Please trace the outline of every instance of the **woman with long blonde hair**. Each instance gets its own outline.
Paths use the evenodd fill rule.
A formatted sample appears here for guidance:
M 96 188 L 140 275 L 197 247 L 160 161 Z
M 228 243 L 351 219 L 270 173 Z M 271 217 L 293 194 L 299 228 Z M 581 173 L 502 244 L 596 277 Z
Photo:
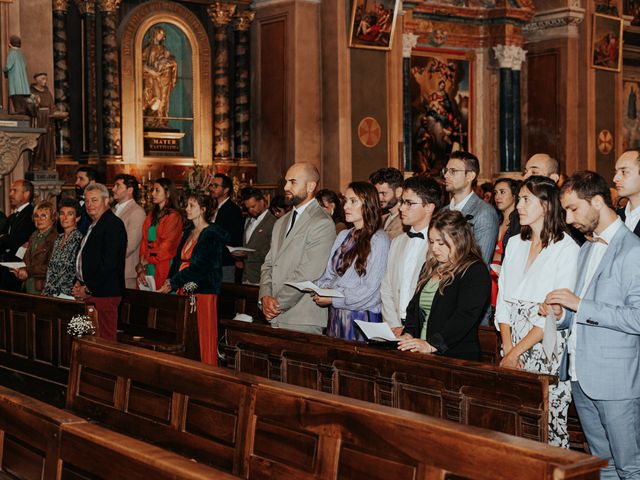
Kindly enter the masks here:
M 420 274 L 415 295 L 408 305 L 405 327 L 398 346 L 400 350 L 424 353 L 436 353 L 446 356 L 472 360 L 480 360 L 480 346 L 478 336 L 478 327 L 483 317 L 484 311 L 490 299 L 491 281 L 488 269 L 482 258 L 479 248 L 474 239 L 472 229 L 461 212 L 452 210 L 443 210 L 433 217 L 429 230 L 429 244 L 426 262 Z

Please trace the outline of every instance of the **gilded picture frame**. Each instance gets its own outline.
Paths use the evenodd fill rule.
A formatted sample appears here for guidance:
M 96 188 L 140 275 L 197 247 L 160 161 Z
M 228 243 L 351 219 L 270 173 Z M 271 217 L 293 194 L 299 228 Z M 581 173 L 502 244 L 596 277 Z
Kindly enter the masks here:
M 392 46 L 395 29 L 400 10 L 401 0 L 354 0 L 352 10 L 349 39 L 349 47 L 380 50 L 390 50 Z
M 591 66 L 596 69 L 619 72 L 621 71 L 622 63 L 622 48 L 623 22 L 622 18 L 598 13 L 594 13 L 593 22 L 591 48 Z

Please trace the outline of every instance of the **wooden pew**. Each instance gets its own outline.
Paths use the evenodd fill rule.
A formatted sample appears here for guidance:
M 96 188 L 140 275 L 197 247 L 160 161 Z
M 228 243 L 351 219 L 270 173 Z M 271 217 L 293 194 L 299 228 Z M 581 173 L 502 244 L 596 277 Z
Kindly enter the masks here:
M 556 380 L 551 376 L 500 368 L 492 365 L 442 357 L 404 352 L 379 350 L 360 343 L 277 329 L 266 326 L 226 320 L 223 323 L 229 348 L 225 349 L 228 367 L 234 370 L 317 390 L 426 414 L 462 423 L 490 429 L 543 442 L 547 442 L 547 424 L 548 412 L 547 393 L 549 382 Z
M 202 463 L 225 466 L 243 478 L 332 479 L 336 478 L 401 479 L 558 479 L 596 479 L 604 461 L 575 452 L 570 452 L 527 440 L 444 421 L 417 414 L 274 382 L 249 375 L 237 374 L 176 357 L 87 337 L 74 343 L 68 407 L 101 423 L 160 446 L 170 448 Z M 83 426 L 73 426 L 65 431 L 88 429 Z M 157 400 L 161 395 L 170 400 L 170 404 Z M 150 411 L 156 402 L 161 406 Z
M 259 287 L 252 285 L 229 283 L 222 283 L 220 295 L 218 297 L 218 319 L 233 319 L 237 313 L 244 313 L 253 317 L 255 323 L 261 323 L 266 324 L 268 323 L 258 305 L 258 297 Z
M 70 359 L 71 339 L 66 333 L 67 325 L 74 315 L 87 315 L 93 319 L 96 325 L 97 313 L 93 305 L 80 302 L 41 296 L 36 296 L 0 290 L 0 383 L 15 390 L 23 392 L 57 406 L 62 406 L 64 402 Z
M 195 359 L 200 359 L 199 345 L 196 314 L 190 312 L 188 297 L 127 289 L 120 305 L 118 328 L 118 341 L 162 352 L 176 354 Z
M 91 479 L 181 479 L 237 478 L 225 473 L 197 463 L 176 454 L 89 423 L 65 410 L 61 410 L 14 391 L 0 387 L 0 478 L 27 480 Z

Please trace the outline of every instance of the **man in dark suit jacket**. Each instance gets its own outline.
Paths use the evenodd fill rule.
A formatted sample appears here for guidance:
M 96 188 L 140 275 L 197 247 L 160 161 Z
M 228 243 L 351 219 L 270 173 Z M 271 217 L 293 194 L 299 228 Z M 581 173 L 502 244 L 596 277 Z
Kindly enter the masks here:
M 626 207 L 618 209 L 617 213 L 628 228 L 638 236 L 640 236 L 640 195 L 640 150 L 630 150 L 623 153 L 617 161 L 615 167 L 615 175 L 613 180 L 620 197 L 626 197 L 628 200 Z
M 115 341 L 117 337 L 118 308 L 125 288 L 125 261 L 127 245 L 127 235 L 124 223 L 109 209 L 109 192 L 104 185 L 96 183 L 85 188 L 85 204 L 89 215 L 93 221 L 81 245 L 76 262 L 76 281 L 72 291 L 73 296 L 95 304 L 98 313 L 99 337 Z
M 97 172 L 93 167 L 87 166 L 81 166 L 76 171 L 76 176 L 75 187 L 77 199 L 81 206 L 80 216 L 80 220 L 78 224 L 78 230 L 84 235 L 86 235 L 88 229 L 92 222 L 90 216 L 88 215 L 84 201 L 84 193 L 87 186 L 97 182 Z
M 10 205 L 14 212 L 8 218 L 2 230 L 0 230 L 0 260 L 6 262 L 18 262 L 22 260 L 16 256 L 17 250 L 27 242 L 35 229 L 32 217 L 33 215 L 33 207 L 31 204 L 34 193 L 34 188 L 31 182 L 24 180 L 18 180 L 11 183 L 9 194 Z M 0 266 L 0 288 L 8 290 L 19 291 L 22 283 L 6 268 Z
M 213 223 L 226 230 L 230 237 L 229 245 L 237 247 L 242 245 L 244 221 L 240 207 L 234 203 L 230 196 L 233 191 L 233 182 L 227 175 L 221 174 L 216 174 L 210 188 L 211 196 L 215 198 L 218 206 L 213 218 Z M 223 282 L 235 282 L 235 260 L 227 249 L 223 253 Z
M 242 279 L 243 283 L 259 284 L 262 264 L 270 248 L 272 231 L 277 218 L 267 208 L 266 200 L 260 190 L 256 188 L 249 187 L 242 190 L 241 197 L 248 215 L 245 224 L 243 246 L 256 251 L 250 252 L 236 252 L 232 254 L 236 260 L 236 267 L 243 270 Z

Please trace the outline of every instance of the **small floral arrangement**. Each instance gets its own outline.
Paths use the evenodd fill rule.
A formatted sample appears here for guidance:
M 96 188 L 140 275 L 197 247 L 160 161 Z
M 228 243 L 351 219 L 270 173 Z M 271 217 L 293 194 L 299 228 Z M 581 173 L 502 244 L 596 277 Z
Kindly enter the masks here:
M 182 288 L 183 292 L 189 295 L 190 312 L 193 313 L 196 311 L 196 299 L 194 294 L 198 287 L 198 285 L 194 282 L 187 282 Z
M 95 334 L 95 329 L 94 325 L 89 316 L 85 315 L 75 315 L 68 324 L 66 333 L 74 337 L 80 338 L 84 335 L 91 335 Z

